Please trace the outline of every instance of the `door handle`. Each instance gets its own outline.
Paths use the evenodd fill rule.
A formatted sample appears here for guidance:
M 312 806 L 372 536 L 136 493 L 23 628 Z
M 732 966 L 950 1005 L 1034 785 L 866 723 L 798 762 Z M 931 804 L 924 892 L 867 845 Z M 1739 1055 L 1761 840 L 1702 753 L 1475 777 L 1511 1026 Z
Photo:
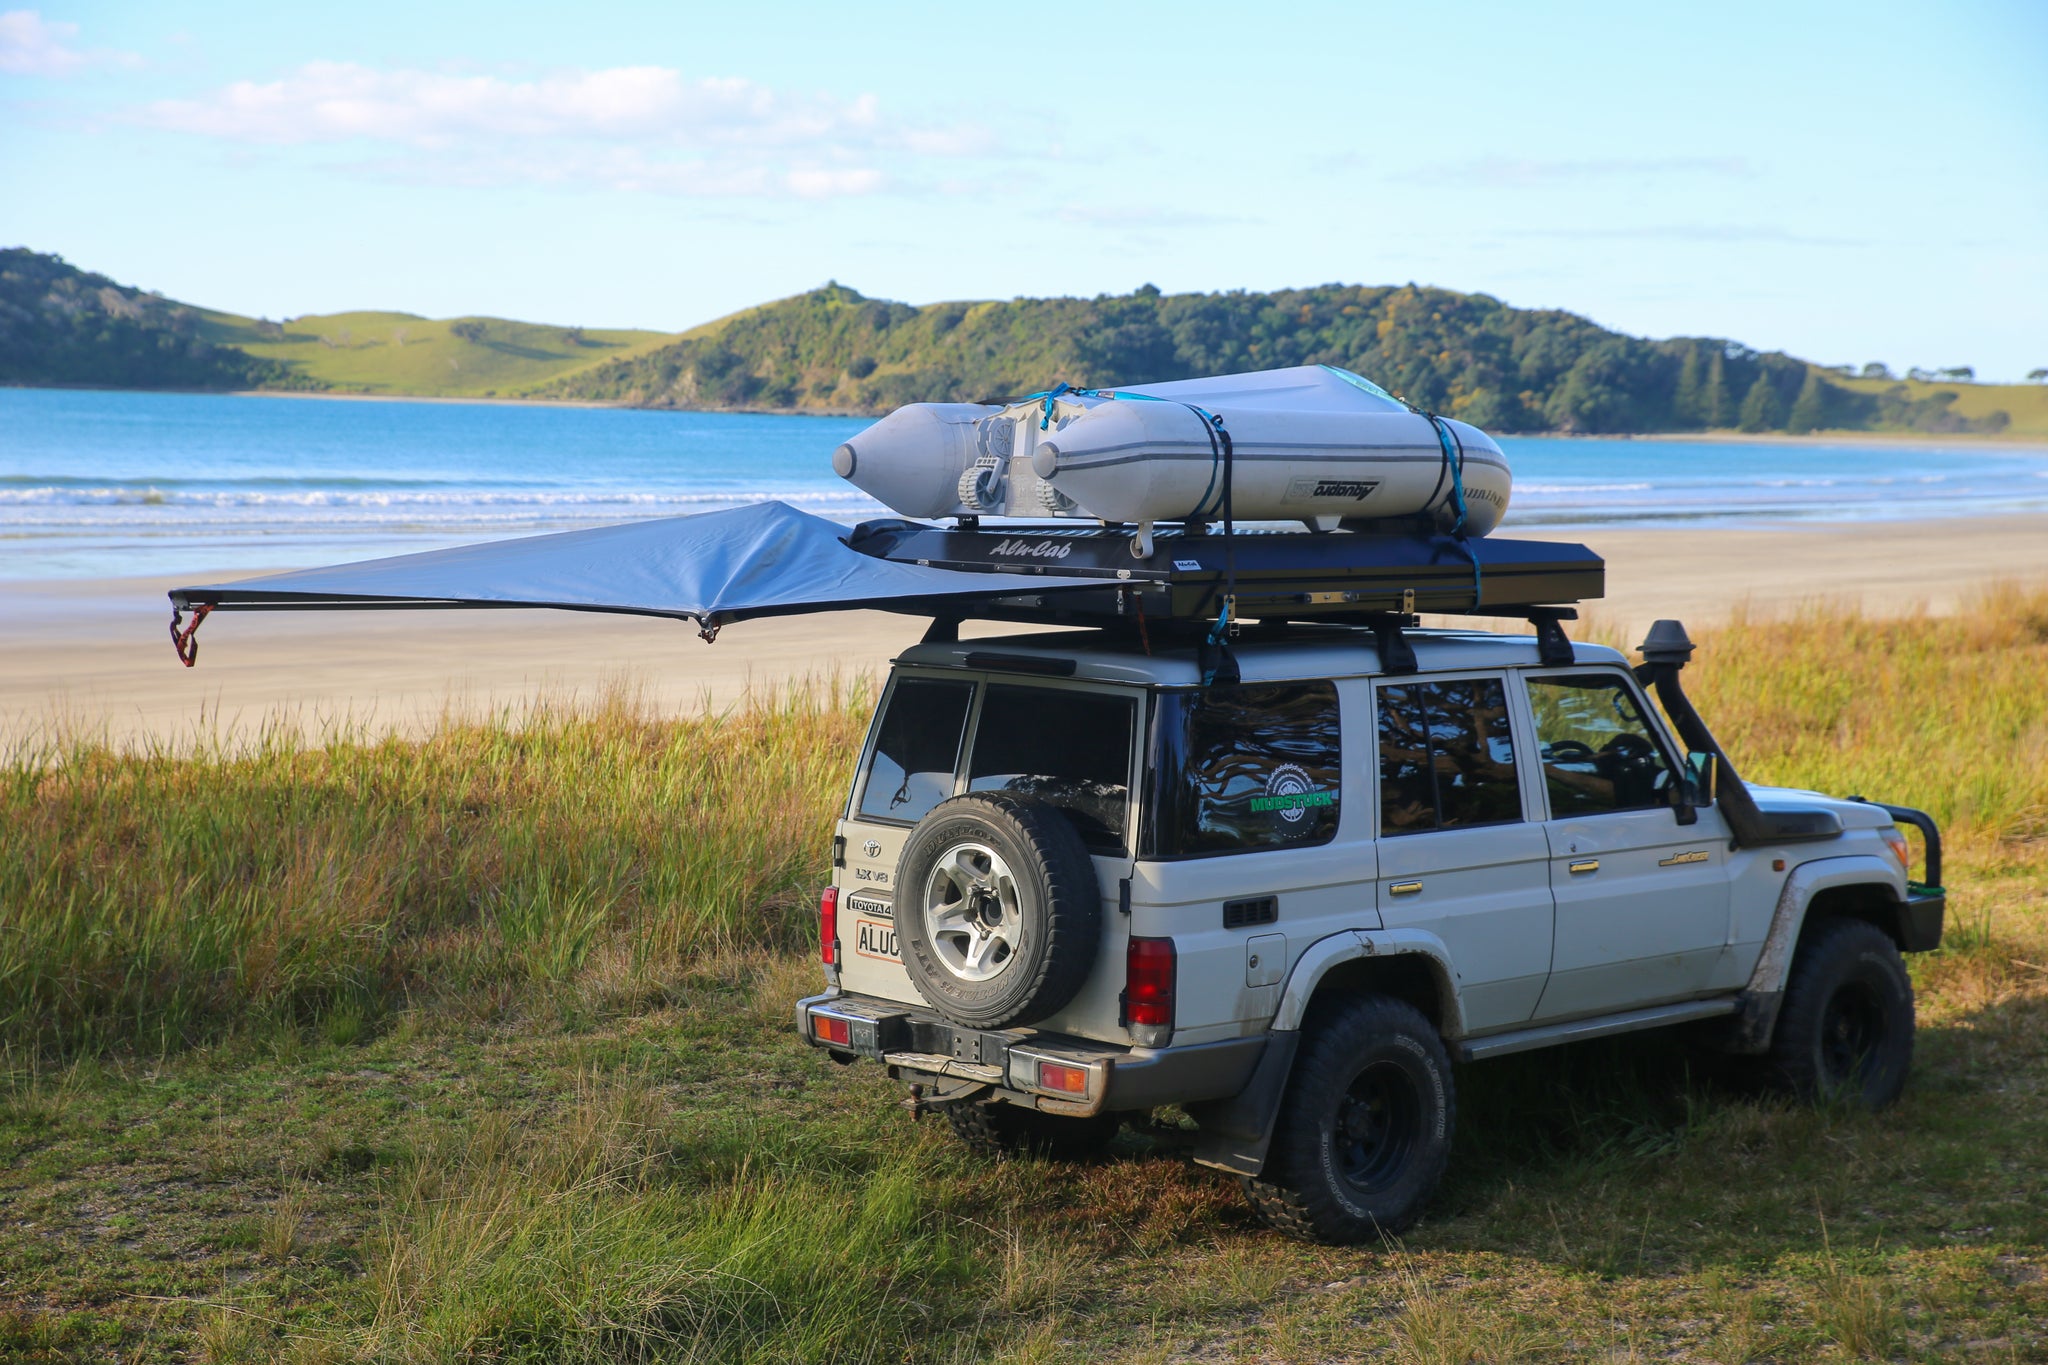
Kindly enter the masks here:
M 1398 896 L 1420 893 L 1424 884 L 1418 880 L 1390 884 L 1389 889 L 1390 894 Z
M 1574 874 L 1583 874 L 1597 872 L 1600 866 L 1599 860 L 1587 860 L 1570 863 L 1569 871 Z

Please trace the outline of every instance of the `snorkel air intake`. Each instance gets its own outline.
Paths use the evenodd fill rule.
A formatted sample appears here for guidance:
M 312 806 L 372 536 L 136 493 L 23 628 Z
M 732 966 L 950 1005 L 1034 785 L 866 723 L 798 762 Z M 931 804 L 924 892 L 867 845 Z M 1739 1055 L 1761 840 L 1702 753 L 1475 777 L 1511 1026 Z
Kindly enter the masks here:
M 1681 622 L 1670 619 L 1655 620 L 1639 649 L 1644 662 L 1634 670 L 1639 682 L 1653 690 L 1690 752 L 1712 754 L 1717 762 L 1714 796 L 1729 827 L 1734 845 L 1741 847 L 1830 839 L 1843 832 L 1839 818 L 1826 810 L 1761 811 L 1734 766 L 1684 692 L 1679 676 L 1696 649 Z

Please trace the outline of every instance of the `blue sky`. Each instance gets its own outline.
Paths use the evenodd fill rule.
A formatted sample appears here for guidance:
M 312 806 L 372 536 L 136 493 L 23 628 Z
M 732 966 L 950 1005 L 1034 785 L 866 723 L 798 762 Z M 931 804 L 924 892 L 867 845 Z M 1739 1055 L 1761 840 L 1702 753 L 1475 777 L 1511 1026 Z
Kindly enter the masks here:
M 275 317 L 362 307 L 675 330 L 831 279 L 905 301 L 1123 291 L 1150 280 L 1168 291 L 1416 281 L 1574 310 L 1633 334 L 1717 334 L 1827 362 L 1974 367 L 2004 380 L 2048 363 L 2048 4 L 1916 5 L 1119 5 L 1107 6 L 512 4 L 57 3 L 0 13 L 0 242 L 57 251 L 77 263 L 193 302 Z

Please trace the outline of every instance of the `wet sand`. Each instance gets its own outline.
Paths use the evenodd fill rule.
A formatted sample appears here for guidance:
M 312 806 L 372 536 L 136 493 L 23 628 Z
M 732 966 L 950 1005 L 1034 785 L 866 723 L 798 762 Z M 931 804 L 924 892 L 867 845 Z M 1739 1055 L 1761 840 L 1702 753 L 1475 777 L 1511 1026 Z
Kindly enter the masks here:
M 870 611 L 739 623 L 706 646 L 687 625 L 669 621 L 545 611 L 224 613 L 205 623 L 197 668 L 179 667 L 167 636 L 169 586 L 241 577 L 236 572 L 199 570 L 178 578 L 0 582 L 0 742 L 33 742 L 59 731 L 96 733 L 125 744 L 243 740 L 267 724 L 281 724 L 314 738 L 341 728 L 415 732 L 447 713 L 523 708 L 538 698 L 585 702 L 622 687 L 669 713 L 730 706 L 753 688 L 878 673 L 925 629 L 920 619 Z M 2048 516 L 2016 516 L 1782 530 L 1631 530 L 1542 534 L 1540 538 L 1587 541 L 1608 558 L 1608 597 L 1587 607 L 1588 626 L 1632 640 L 1657 616 L 1705 626 L 1738 610 L 1781 616 L 1810 601 L 1850 604 L 1876 615 L 1949 611 L 2000 579 L 2048 585 Z

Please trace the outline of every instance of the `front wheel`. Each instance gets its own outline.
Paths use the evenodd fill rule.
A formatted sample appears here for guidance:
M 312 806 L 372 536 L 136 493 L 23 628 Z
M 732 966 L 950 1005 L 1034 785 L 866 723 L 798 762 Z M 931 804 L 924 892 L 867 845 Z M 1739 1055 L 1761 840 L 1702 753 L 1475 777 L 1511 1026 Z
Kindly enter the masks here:
M 1345 1000 L 1324 1013 L 1307 1034 L 1280 1110 L 1265 1173 L 1243 1181 L 1250 1204 L 1269 1225 L 1289 1235 L 1327 1244 L 1353 1244 L 1400 1232 L 1414 1223 L 1437 1189 L 1448 1161 L 1455 1115 L 1455 1095 L 1449 1060 L 1434 1028 L 1414 1006 L 1388 997 Z
M 1898 949 L 1887 935 L 1866 921 L 1828 918 L 1810 929 L 1799 946 L 1774 1033 L 1769 1058 L 1773 1080 L 1799 1098 L 1809 1100 L 1843 1099 L 1874 1111 L 1892 1104 L 1903 1090 L 1913 1051 L 1915 1024 L 1912 984 Z

